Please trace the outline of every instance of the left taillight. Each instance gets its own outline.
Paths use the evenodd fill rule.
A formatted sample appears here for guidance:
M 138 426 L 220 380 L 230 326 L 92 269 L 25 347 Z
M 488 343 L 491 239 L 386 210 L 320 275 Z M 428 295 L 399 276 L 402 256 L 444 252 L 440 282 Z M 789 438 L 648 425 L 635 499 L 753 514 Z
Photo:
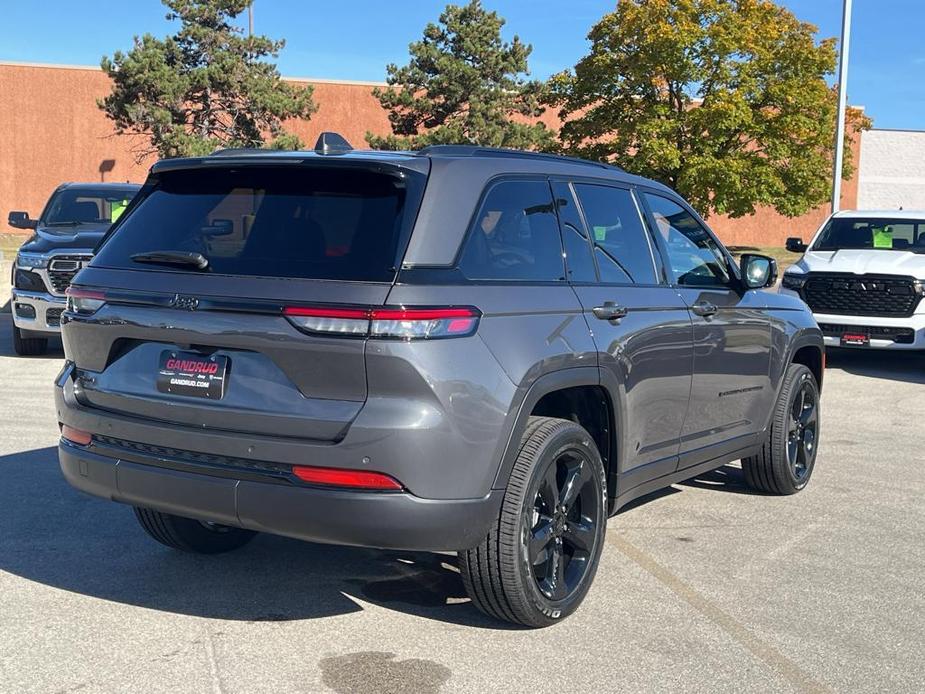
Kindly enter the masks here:
M 79 315 L 91 315 L 101 308 L 106 302 L 106 297 L 103 291 L 83 289 L 70 287 L 66 290 L 67 302 L 67 312 Z
M 352 337 L 365 337 L 383 339 L 400 339 L 409 340 L 466 337 L 475 333 L 481 316 L 480 311 L 473 307 L 444 307 L 430 308 L 408 307 L 370 308 L 286 307 L 283 313 L 293 325 L 304 332 Z

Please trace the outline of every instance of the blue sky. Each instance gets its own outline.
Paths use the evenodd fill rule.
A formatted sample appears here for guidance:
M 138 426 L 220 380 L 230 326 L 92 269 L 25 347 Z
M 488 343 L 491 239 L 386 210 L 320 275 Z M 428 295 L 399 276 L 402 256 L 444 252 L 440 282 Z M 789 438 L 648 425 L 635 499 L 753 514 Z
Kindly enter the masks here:
M 418 38 L 427 21 L 436 20 L 446 0 L 403 0 L 397 3 L 369 0 L 255 0 L 255 31 L 288 41 L 277 63 L 286 76 L 360 80 L 383 80 L 386 63 L 406 63 L 408 43 Z M 849 103 L 865 106 L 878 128 L 925 129 L 925 3 L 921 0 L 855 0 L 850 62 Z M 131 46 L 132 35 L 148 32 L 161 36 L 171 31 L 171 24 L 164 19 L 165 9 L 158 0 L 95 0 L 92 4 L 70 0 L 44 0 L 40 3 L 0 0 L 0 60 L 97 65 L 101 56 Z M 541 79 L 575 63 L 587 50 L 586 34 L 593 23 L 614 6 L 614 0 L 485 0 L 485 4 L 507 18 L 506 36 L 516 33 L 534 47 L 530 63 L 533 74 Z M 797 16 L 818 26 L 820 37 L 839 36 L 842 0 L 782 0 Z

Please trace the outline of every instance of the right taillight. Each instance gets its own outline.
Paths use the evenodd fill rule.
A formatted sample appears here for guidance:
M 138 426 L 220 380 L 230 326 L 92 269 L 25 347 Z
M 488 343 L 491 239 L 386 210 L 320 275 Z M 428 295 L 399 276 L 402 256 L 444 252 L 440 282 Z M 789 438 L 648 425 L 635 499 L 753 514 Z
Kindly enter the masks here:
M 101 308 L 106 302 L 105 294 L 101 291 L 81 289 L 70 287 L 66 290 L 67 302 L 67 312 L 79 315 L 91 315 Z
M 305 307 L 286 307 L 283 313 L 293 325 L 304 332 L 355 337 L 409 340 L 463 337 L 475 334 L 481 314 L 475 307 L 439 307 L 433 308 L 411 307 L 363 308 Z

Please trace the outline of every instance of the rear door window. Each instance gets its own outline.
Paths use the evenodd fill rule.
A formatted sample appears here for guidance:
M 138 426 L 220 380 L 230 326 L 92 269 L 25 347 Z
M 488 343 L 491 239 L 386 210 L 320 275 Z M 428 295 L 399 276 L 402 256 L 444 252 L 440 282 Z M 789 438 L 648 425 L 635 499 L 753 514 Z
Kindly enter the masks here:
M 563 255 L 554 204 L 548 183 L 544 180 L 513 180 L 496 183 L 490 189 L 477 213 L 473 227 L 470 231 L 459 264 L 460 270 L 468 279 L 489 280 L 554 281 L 564 280 Z
M 576 184 L 575 188 L 582 206 L 596 251 L 595 251 L 602 282 L 648 284 L 657 284 L 651 248 L 640 214 L 629 190 L 609 186 L 589 184 Z
M 398 258 L 417 210 L 424 177 L 419 174 L 394 175 L 360 169 L 321 167 L 247 167 L 234 169 L 177 171 L 161 173 L 156 185 L 102 246 L 95 261 L 96 266 L 171 271 L 189 271 L 183 268 L 135 263 L 131 258 L 134 254 L 161 251 L 199 252 L 210 261 L 206 272 L 232 275 L 387 282 L 394 279 Z

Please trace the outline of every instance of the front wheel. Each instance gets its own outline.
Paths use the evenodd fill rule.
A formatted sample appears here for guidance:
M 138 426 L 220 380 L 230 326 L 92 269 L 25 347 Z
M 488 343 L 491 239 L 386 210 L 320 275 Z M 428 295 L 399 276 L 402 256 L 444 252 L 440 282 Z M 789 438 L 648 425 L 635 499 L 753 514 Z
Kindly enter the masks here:
M 213 554 L 231 551 L 244 545 L 252 539 L 256 533 L 249 530 L 172 515 L 149 509 L 134 507 L 136 518 L 143 529 L 154 539 L 171 548 L 193 553 Z
M 601 457 L 593 440 L 584 428 L 568 420 L 545 417 L 531 417 L 522 439 L 497 521 L 483 541 L 476 547 L 459 553 L 461 576 L 472 602 L 482 611 L 495 618 L 531 627 L 544 627 L 562 620 L 576 610 L 584 599 L 593 580 L 604 544 L 607 512 L 606 481 Z
M 15 353 L 20 356 L 36 356 L 45 354 L 47 350 L 47 346 L 48 342 L 47 338 L 29 338 L 23 337 L 22 332 L 19 328 L 13 325 L 13 344 Z
M 805 365 L 791 364 L 786 372 L 785 380 L 773 412 L 771 425 L 761 449 L 756 455 L 743 459 L 742 464 L 747 484 L 755 490 L 770 494 L 785 495 L 797 493 L 808 484 L 814 468 L 819 441 L 820 423 L 820 392 L 814 375 Z

